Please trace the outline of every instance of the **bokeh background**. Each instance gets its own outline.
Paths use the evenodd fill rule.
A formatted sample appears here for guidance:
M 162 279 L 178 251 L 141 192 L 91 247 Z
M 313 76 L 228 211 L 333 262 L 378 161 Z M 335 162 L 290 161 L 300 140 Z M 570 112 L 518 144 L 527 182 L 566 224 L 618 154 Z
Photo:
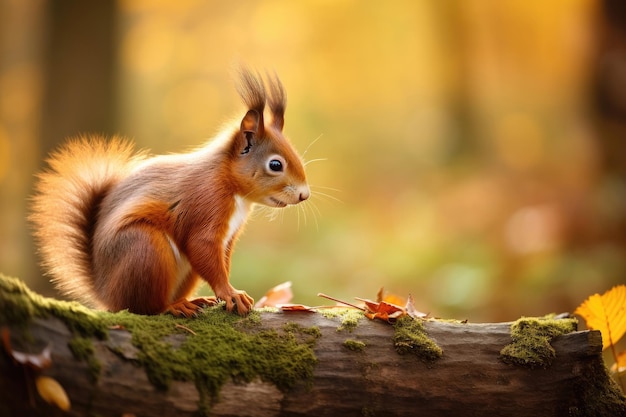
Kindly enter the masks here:
M 305 206 L 276 213 L 260 210 L 250 222 L 235 251 L 231 281 L 258 299 L 270 286 L 292 280 L 296 303 L 328 304 L 315 296 L 319 291 L 349 300 L 356 296 L 374 298 L 380 286 L 400 296 L 414 294 L 417 308 L 437 316 L 482 321 L 512 320 L 520 316 L 572 311 L 588 296 L 626 280 L 626 4 L 620 0 L 399 0 L 387 2 L 347 0 L 163 1 L 0 0 L 0 272 L 21 277 L 40 293 L 58 296 L 39 269 L 26 218 L 35 173 L 43 167 L 45 156 L 67 137 L 87 132 L 125 135 L 155 153 L 183 151 L 212 137 L 224 123 L 244 115 L 233 85 L 233 68 L 239 63 L 278 72 L 287 90 L 286 133 L 305 157 L 314 196 Z

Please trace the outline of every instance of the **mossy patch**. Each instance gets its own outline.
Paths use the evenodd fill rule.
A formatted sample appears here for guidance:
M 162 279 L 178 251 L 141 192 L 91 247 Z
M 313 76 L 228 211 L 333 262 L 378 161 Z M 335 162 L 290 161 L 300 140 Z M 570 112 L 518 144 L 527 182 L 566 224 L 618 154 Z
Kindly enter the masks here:
M 594 361 L 585 365 L 585 368 L 580 371 L 581 378 L 574 383 L 574 396 L 576 403 L 570 406 L 567 411 L 567 415 L 572 417 L 595 416 L 626 416 L 626 398 L 615 381 L 609 376 L 605 365 L 599 361 Z
M 253 312 L 245 319 L 226 312 L 220 307 L 213 307 L 196 319 L 181 319 L 170 316 L 141 316 L 125 313 L 110 314 L 106 321 L 120 325 L 132 334 L 132 344 L 138 348 L 138 361 L 145 369 L 150 381 L 159 389 L 167 389 L 173 380 L 194 381 L 200 394 L 200 409 L 208 412 L 211 403 L 218 397 L 220 388 L 230 379 L 237 383 L 250 382 L 258 378 L 274 385 L 285 392 L 301 381 L 311 381 L 316 360 L 313 351 L 313 345 L 320 334 L 318 329 L 286 324 L 281 330 L 267 330 L 253 329 L 260 322 L 259 312 Z
M 75 337 L 68 342 L 68 346 L 75 358 L 85 361 L 88 365 L 91 377 L 94 382 L 98 380 L 102 366 L 95 356 L 94 351 L 93 341 L 91 338 L 79 337 Z
M 347 339 L 343 342 L 343 346 L 350 350 L 354 352 L 361 352 L 365 350 L 366 344 L 364 342 L 352 339 Z
M 101 339 L 106 337 L 107 331 L 106 325 L 97 313 L 76 302 L 65 302 L 44 297 L 31 291 L 21 280 L 0 274 L 0 318 L 0 323 L 9 323 L 13 325 L 24 325 L 36 317 L 56 317 L 63 321 L 73 333 L 85 336 L 93 336 Z
M 283 330 L 295 336 L 299 336 L 306 343 L 313 346 L 316 340 L 322 336 L 320 329 L 316 325 L 308 328 L 296 323 L 290 322 L 283 325 Z
M 535 318 L 523 317 L 514 322 L 511 326 L 511 335 L 512 343 L 508 344 L 501 350 L 500 355 L 501 360 L 505 363 L 532 368 L 546 368 L 550 366 L 555 356 L 555 351 L 550 343 L 554 337 L 576 331 L 577 327 L 577 322 L 576 318 L 556 319 L 551 315 L 543 317 Z
M 42 318 L 55 317 L 63 321 L 74 337 L 68 342 L 68 347 L 75 357 L 87 363 L 92 380 L 97 381 L 102 366 L 95 357 L 91 338 L 105 339 L 107 335 L 107 329 L 105 321 L 95 312 L 76 302 L 68 302 L 47 298 L 33 292 L 21 280 L 0 274 L 0 324 L 8 324 L 19 327 L 25 326 L 34 318 Z
M 428 335 L 421 320 L 408 317 L 402 317 L 394 325 L 394 330 L 393 342 L 395 350 L 400 354 L 413 354 L 425 361 L 433 361 L 440 358 L 443 354 L 442 350 Z
M 320 309 L 319 312 L 321 314 L 325 317 L 330 319 L 337 318 L 341 319 L 341 324 L 337 328 L 337 332 L 345 330 L 352 332 L 358 325 L 359 321 L 365 317 L 363 311 L 353 308 L 329 308 L 325 309 Z
M 317 361 L 312 348 L 321 334 L 318 328 L 308 328 L 295 324 L 288 324 L 277 330 L 260 329 L 261 315 L 254 311 L 245 318 L 226 312 L 219 306 L 208 309 L 196 319 L 180 319 L 169 315 L 141 316 L 125 312 L 111 313 L 90 310 L 77 303 L 71 303 L 45 298 L 32 292 L 20 280 L 0 276 L 0 324 L 25 325 L 35 317 L 59 317 L 75 335 L 68 344 L 75 357 L 88 363 L 95 378 L 99 372 L 100 366 L 95 359 L 93 339 L 106 339 L 109 331 L 129 331 L 132 336 L 132 345 L 137 348 L 136 361 L 143 367 L 150 381 L 159 389 L 167 389 L 173 380 L 194 381 L 200 395 L 199 409 L 207 414 L 212 402 L 218 397 L 220 388 L 230 379 L 237 383 L 245 383 L 258 379 L 272 383 L 284 392 L 299 383 L 312 381 L 314 368 Z

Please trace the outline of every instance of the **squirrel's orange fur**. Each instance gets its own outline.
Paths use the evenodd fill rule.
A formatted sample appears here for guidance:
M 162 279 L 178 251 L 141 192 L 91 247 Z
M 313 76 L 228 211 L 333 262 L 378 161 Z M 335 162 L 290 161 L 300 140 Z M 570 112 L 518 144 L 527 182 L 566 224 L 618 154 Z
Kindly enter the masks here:
M 280 208 L 306 200 L 310 193 L 301 159 L 282 133 L 286 100 L 282 85 L 277 77 L 267 77 L 268 92 L 262 78 L 243 69 L 238 90 L 248 109 L 239 126 L 226 131 L 211 143 L 191 153 L 150 157 L 145 153 L 135 153 L 131 144 L 119 138 L 108 140 L 95 136 L 84 136 L 70 141 L 49 158 L 50 169 L 39 176 L 30 216 L 44 265 L 61 291 L 94 307 L 115 311 L 123 309 L 142 314 L 172 313 L 176 315 L 193 315 L 203 303 L 213 303 L 215 299 L 188 299 L 202 278 L 211 286 L 217 299 L 224 300 L 229 311 L 235 308 L 241 314 L 247 313 L 253 305 L 252 298 L 229 284 L 230 259 L 235 241 L 254 203 Z M 269 104 L 270 121 L 264 122 L 265 101 Z

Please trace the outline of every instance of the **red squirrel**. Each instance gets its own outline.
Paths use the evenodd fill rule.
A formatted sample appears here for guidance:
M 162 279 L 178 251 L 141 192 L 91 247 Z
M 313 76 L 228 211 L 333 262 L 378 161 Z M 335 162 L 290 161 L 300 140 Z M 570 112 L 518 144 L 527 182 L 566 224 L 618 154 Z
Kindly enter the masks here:
M 111 311 L 127 309 L 134 313 L 151 315 L 168 312 L 176 316 L 194 316 L 203 305 L 223 300 L 227 310 L 246 315 L 252 307 L 254 301 L 246 292 L 235 289 L 229 282 L 230 263 L 234 244 L 253 206 L 257 204 L 280 208 L 307 200 L 310 195 L 302 160 L 283 133 L 286 99 L 283 86 L 277 76 L 262 77 L 242 68 L 237 90 L 248 110 L 239 123 L 194 152 L 150 157 L 144 152 L 135 153 L 129 141 L 115 137 L 108 141 L 98 136 L 82 136 L 68 142 L 48 159 L 50 168 L 39 175 L 30 217 L 44 266 L 58 289 L 68 295 L 94 307 Z M 202 278 L 211 286 L 216 297 L 189 299 Z M 269 108 L 267 122 L 264 114 L 266 102 Z

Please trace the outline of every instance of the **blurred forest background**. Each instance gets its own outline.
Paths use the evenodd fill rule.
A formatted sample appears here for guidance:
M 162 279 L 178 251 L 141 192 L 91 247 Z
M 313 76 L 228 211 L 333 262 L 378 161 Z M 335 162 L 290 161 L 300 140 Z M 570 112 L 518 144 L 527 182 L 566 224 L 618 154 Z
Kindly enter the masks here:
M 278 72 L 287 90 L 286 133 L 307 160 L 322 159 L 306 166 L 315 196 L 303 209 L 287 209 L 270 222 L 262 210 L 250 222 L 235 251 L 231 282 L 258 299 L 269 287 L 291 279 L 297 303 L 328 304 L 315 296 L 320 291 L 351 301 L 353 296 L 374 298 L 380 286 L 398 295 L 414 294 L 417 308 L 439 316 L 490 322 L 572 310 L 588 296 L 626 281 L 626 3 L 621 0 L 399 0 L 387 2 L 347 0 L 171 1 L 0 0 L 0 272 L 21 277 L 38 292 L 58 296 L 39 269 L 26 217 L 35 173 L 43 168 L 46 155 L 67 137 L 87 132 L 125 135 L 155 153 L 180 152 L 211 138 L 227 120 L 241 118 L 244 111 L 234 89 L 232 68 L 239 62 Z

